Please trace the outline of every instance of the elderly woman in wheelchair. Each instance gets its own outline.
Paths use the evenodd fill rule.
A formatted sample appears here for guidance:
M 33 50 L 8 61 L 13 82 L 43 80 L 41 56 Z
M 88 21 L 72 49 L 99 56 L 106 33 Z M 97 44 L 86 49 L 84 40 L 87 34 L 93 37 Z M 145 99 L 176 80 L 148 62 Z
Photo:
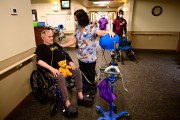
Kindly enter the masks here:
M 51 84 L 53 80 L 54 80 L 57 85 L 58 90 L 62 97 L 62 99 L 64 103 L 64 111 L 68 113 L 69 114 L 73 114 L 78 112 L 78 108 L 77 107 L 72 105 L 69 99 L 69 97 L 67 89 L 67 79 L 58 71 L 59 67 L 58 62 L 61 61 L 66 60 L 68 65 L 71 67 L 70 73 L 71 71 L 72 75 L 71 78 L 72 80 L 73 78 L 75 87 L 76 87 L 78 100 L 78 104 L 85 105 L 92 103 L 93 99 L 91 98 L 89 98 L 83 95 L 82 90 L 83 86 L 82 81 L 82 76 L 80 70 L 76 67 L 68 53 L 66 53 L 62 47 L 58 44 L 53 42 L 53 32 L 50 30 L 46 30 L 42 31 L 41 35 L 43 42 L 43 44 L 41 44 L 36 48 L 37 62 L 38 66 L 42 67 L 40 68 L 45 68 L 46 70 L 45 74 L 47 78 L 49 78 L 50 81 L 46 81 L 43 86 L 45 87 L 46 83 Z M 41 72 L 38 71 L 34 71 L 36 72 L 36 74 Z M 42 75 L 38 75 L 41 76 L 42 78 Z

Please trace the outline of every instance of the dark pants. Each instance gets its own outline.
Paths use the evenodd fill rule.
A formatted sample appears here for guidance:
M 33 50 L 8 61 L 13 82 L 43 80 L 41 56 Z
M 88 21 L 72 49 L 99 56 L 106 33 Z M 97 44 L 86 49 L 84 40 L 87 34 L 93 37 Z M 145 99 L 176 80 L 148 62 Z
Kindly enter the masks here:
M 95 77 L 96 73 L 95 69 L 96 65 L 96 62 L 90 63 L 86 63 L 79 61 L 79 67 L 83 75 L 84 73 L 85 77 L 82 75 L 84 85 L 85 85 L 87 89 L 86 88 L 87 92 L 98 89 L 96 88 Z M 86 79 L 87 77 L 88 81 Z
M 122 35 L 118 35 L 119 37 L 119 45 L 121 42 Z M 118 45 L 118 47 L 119 47 L 119 46 Z
M 68 92 L 66 84 L 66 80 L 62 74 L 60 74 L 56 79 L 55 77 L 59 90 L 60 90 L 64 101 L 69 100 Z M 77 92 L 82 92 L 82 86 L 83 88 L 82 83 L 82 77 L 81 73 L 79 69 L 75 69 L 77 70 L 69 70 L 72 72 L 72 76 L 71 77 L 74 81 Z

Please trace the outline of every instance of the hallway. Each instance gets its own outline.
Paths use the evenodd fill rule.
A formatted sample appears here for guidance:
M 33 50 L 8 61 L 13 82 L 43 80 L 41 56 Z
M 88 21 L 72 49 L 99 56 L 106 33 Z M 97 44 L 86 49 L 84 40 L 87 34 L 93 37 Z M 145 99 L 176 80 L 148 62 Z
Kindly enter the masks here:
M 125 59 L 125 65 L 119 64 L 120 66 L 126 88 L 128 89 L 128 93 L 124 90 L 122 85 L 122 81 L 116 81 L 115 89 L 117 96 L 115 103 L 117 107 L 117 111 L 128 111 L 132 117 L 132 120 L 180 120 L 180 113 L 179 115 L 180 108 L 180 101 L 179 103 L 180 97 L 180 64 L 177 62 L 180 62 L 180 55 L 173 53 L 163 53 L 141 52 L 135 53 L 138 63 L 133 62 Z M 12 120 L 43 120 L 45 119 L 50 120 L 54 120 L 58 119 L 63 120 L 68 120 L 63 115 L 60 109 L 55 116 L 51 118 L 49 114 L 51 106 L 51 100 L 46 104 L 40 104 L 31 94 L 25 103 L 21 107 L 20 109 L 16 111 L 16 114 L 12 116 Z M 107 112 L 109 108 L 109 104 L 100 98 L 98 93 L 97 93 L 93 107 L 87 107 L 79 106 L 79 113 L 77 118 L 72 118 L 69 120 L 94 120 L 98 119 L 101 115 L 96 112 L 95 106 L 98 105 L 102 107 Z M 76 91 L 73 87 L 73 89 L 69 91 L 70 97 L 73 104 L 77 104 Z M 68 49 L 67 51 L 69 52 L 76 64 L 77 64 L 76 54 L 75 53 L 76 49 Z M 104 64 L 103 62 L 105 61 L 102 55 L 100 48 L 99 49 L 99 57 L 97 65 Z M 107 50 L 105 53 L 106 59 L 110 58 Z

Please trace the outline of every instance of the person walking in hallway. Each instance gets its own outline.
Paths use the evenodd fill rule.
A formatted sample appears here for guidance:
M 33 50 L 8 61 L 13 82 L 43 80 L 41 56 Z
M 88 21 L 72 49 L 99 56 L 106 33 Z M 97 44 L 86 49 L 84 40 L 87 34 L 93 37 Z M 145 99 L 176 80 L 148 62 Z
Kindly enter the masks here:
M 117 16 L 117 17 L 113 22 L 113 32 L 115 32 L 120 38 L 124 35 L 127 36 L 127 21 L 123 18 L 124 12 L 124 11 L 120 9 L 119 12 L 119 16 Z
M 98 22 L 99 24 L 99 29 L 102 30 L 106 30 L 107 24 L 108 24 L 108 20 L 106 19 L 104 14 L 102 14 L 102 15 Z

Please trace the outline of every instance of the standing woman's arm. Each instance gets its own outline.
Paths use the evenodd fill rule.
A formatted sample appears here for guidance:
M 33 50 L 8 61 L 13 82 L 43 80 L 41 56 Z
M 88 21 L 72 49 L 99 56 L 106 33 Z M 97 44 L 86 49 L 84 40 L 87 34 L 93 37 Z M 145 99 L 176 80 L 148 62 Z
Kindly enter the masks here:
M 102 30 L 97 30 L 96 33 L 98 36 L 102 36 L 103 35 L 108 34 L 112 37 L 114 37 L 115 33 L 110 31 Z
M 62 47 L 67 47 L 72 45 L 76 43 L 76 38 L 74 38 L 68 42 L 64 44 L 61 44 Z

